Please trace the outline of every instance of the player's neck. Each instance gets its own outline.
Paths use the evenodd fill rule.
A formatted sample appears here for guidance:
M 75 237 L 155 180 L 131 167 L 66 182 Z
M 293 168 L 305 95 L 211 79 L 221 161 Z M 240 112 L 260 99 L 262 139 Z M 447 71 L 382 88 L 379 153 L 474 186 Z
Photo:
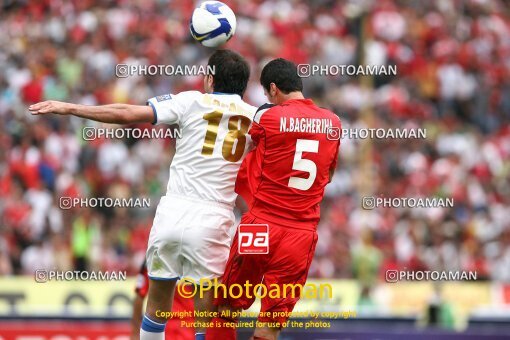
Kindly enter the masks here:
M 303 92 L 297 91 L 293 92 L 291 92 L 287 94 L 282 95 L 282 103 L 289 100 L 304 99 L 305 99 L 302 93 Z

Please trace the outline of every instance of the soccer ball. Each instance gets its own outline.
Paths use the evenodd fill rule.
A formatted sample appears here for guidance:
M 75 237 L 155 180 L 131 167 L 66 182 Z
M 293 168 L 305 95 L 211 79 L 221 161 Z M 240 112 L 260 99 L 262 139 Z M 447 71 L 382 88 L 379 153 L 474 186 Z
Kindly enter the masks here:
M 234 35 L 236 28 L 236 18 L 234 13 L 228 6 L 221 2 L 217 1 L 204 1 L 199 7 L 194 10 L 190 23 L 190 30 L 192 37 L 206 47 L 217 47 L 225 43 Z

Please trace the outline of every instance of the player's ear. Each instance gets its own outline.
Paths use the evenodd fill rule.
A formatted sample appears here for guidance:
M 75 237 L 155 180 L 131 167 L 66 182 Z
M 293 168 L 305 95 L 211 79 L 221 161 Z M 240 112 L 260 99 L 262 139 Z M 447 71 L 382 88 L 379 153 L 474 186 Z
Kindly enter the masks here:
M 210 93 L 214 92 L 214 80 L 212 75 L 208 74 L 204 76 L 204 89 L 206 93 Z
M 278 92 L 278 88 L 276 87 L 275 83 L 270 83 L 269 93 L 271 97 L 275 97 Z

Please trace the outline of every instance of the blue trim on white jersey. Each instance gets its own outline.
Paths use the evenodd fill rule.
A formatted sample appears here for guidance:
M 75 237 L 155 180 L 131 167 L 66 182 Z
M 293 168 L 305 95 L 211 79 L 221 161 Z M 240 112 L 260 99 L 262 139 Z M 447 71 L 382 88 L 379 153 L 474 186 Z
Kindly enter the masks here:
M 154 119 L 152 123 L 154 126 L 157 122 L 157 113 L 156 109 L 153 104 L 149 101 L 147 101 L 147 104 L 152 108 Z
M 176 281 L 180 279 L 180 277 L 179 276 L 172 278 L 166 278 L 156 277 L 148 275 L 149 279 L 156 281 Z
M 212 94 L 219 95 L 237 95 L 239 94 L 231 93 L 216 92 L 212 92 Z

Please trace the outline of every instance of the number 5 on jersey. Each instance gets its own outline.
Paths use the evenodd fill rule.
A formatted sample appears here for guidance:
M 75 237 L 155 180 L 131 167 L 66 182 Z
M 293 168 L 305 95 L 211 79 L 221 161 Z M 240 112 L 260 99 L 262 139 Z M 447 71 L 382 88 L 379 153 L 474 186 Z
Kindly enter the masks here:
M 311 160 L 302 158 L 304 152 L 318 153 L 319 141 L 315 140 L 297 139 L 296 144 L 296 151 L 294 157 L 292 169 L 309 173 L 308 178 L 305 178 L 290 176 L 288 185 L 289 187 L 305 191 L 311 188 L 316 178 L 317 172 L 317 167 L 315 163 Z

